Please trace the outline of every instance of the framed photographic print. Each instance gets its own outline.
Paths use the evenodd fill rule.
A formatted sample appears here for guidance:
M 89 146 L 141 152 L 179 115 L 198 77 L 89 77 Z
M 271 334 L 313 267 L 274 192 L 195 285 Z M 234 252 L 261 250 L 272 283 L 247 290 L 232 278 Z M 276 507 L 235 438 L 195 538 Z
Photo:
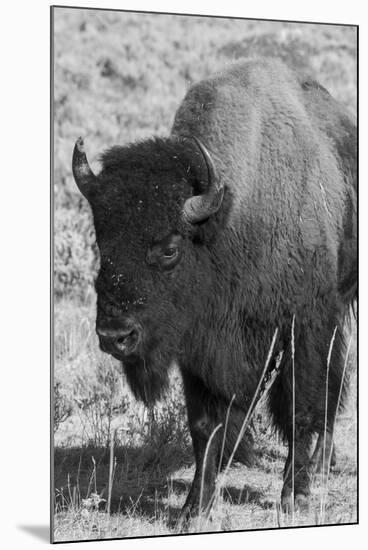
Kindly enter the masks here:
M 357 67 L 358 26 L 350 25 L 68 7 L 51 8 L 52 62 L 53 238 L 52 500 L 52 540 L 57 542 L 163 536 L 357 523 Z

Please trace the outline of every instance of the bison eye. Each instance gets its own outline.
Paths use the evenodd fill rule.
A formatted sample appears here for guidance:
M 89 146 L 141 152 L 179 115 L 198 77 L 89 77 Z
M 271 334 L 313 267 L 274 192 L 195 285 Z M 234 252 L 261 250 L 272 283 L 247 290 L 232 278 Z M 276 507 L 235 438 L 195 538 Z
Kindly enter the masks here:
M 170 259 L 174 258 L 178 254 L 178 250 L 174 248 L 168 248 L 164 250 L 163 253 L 164 258 Z
M 146 259 L 147 263 L 152 266 L 167 270 L 171 269 L 177 265 L 181 257 L 181 242 L 182 238 L 178 235 L 174 234 L 152 244 L 147 252 Z
M 174 267 L 177 263 L 179 258 L 179 252 L 178 248 L 171 247 L 167 247 L 167 248 L 162 249 L 158 259 L 160 266 L 165 269 L 170 269 Z

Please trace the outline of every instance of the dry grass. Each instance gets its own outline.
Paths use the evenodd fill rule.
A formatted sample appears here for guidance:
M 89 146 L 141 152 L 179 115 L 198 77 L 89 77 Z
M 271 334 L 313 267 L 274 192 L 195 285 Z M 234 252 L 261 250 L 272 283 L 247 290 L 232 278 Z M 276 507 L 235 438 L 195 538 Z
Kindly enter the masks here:
M 130 397 L 116 364 L 98 351 L 94 333 L 90 334 L 87 344 L 83 346 L 85 334 L 89 334 L 88 317 L 93 318 L 93 310 L 85 309 L 88 314 L 84 323 L 77 316 L 73 319 L 62 313 L 63 306 L 59 304 L 58 314 L 60 334 L 64 334 L 60 320 L 68 320 L 66 326 L 67 335 L 59 340 L 61 347 L 56 346 L 60 366 L 70 367 L 63 372 L 70 386 L 69 401 L 73 406 L 73 414 L 61 426 L 56 434 L 55 463 L 55 540 L 85 540 L 89 539 L 174 534 L 178 532 L 176 522 L 194 474 L 194 469 L 179 377 L 173 372 L 171 393 L 166 401 L 149 413 Z M 344 413 L 338 418 L 336 429 L 337 464 L 329 476 L 326 495 L 323 478 L 319 474 L 313 479 L 311 506 L 307 513 L 297 513 L 292 517 L 279 512 L 279 502 L 286 448 L 273 432 L 263 404 L 255 413 L 252 427 L 255 435 L 257 459 L 252 469 L 234 464 L 223 481 L 221 495 L 209 520 L 203 517 L 189 525 L 189 531 L 217 531 L 344 523 L 356 523 L 357 485 L 356 472 L 356 375 L 355 366 L 356 332 L 353 324 L 353 343 L 347 369 L 351 389 Z M 127 409 L 123 415 L 117 410 L 110 423 L 114 430 L 118 428 L 115 440 L 114 460 L 115 464 L 111 498 L 111 516 L 105 512 L 111 471 L 108 439 L 98 447 L 87 436 L 88 430 L 80 431 L 84 413 L 89 419 L 90 411 L 78 410 L 82 396 L 72 397 L 78 386 L 72 376 L 78 377 L 81 362 L 85 362 L 86 353 L 89 359 L 82 374 L 88 377 L 91 384 L 90 392 L 97 391 L 93 384 L 95 366 L 105 361 L 109 368 L 115 369 L 123 383 L 118 386 L 117 399 L 128 399 Z M 96 414 L 104 415 L 97 396 L 88 408 L 96 407 Z M 324 515 L 321 519 L 321 494 L 324 499 Z M 68 350 L 67 357 L 63 356 L 62 350 Z M 71 344 L 64 345 L 68 337 Z
M 66 482 L 64 506 L 58 505 L 55 520 L 55 540 L 80 540 L 117 537 L 128 537 L 178 533 L 176 521 L 194 473 L 194 468 L 183 465 L 170 474 L 169 456 L 161 463 L 147 465 L 147 449 L 138 449 L 135 457 L 130 458 L 127 450 L 117 453 L 117 470 L 114 478 L 112 515 L 87 506 L 79 496 L 85 494 L 86 486 L 79 482 L 80 495 L 71 489 L 71 498 Z M 280 512 L 278 501 L 281 489 L 285 449 L 277 440 L 269 436 L 267 443 L 268 451 L 259 454 L 257 465 L 249 470 L 242 466 L 233 466 L 226 479 L 222 493 L 209 521 L 204 517 L 189 526 L 189 532 L 258 529 L 321 524 L 320 515 L 321 477 L 317 475 L 312 484 L 311 506 L 307 513 L 296 512 L 293 518 Z M 337 423 L 336 442 L 338 454 L 338 464 L 330 476 L 323 525 L 356 522 L 356 417 L 347 415 Z M 97 470 L 97 494 L 105 496 L 108 474 L 108 456 L 105 463 L 99 463 Z M 76 453 L 74 467 L 80 464 Z M 175 457 L 177 467 L 180 463 L 180 455 Z M 91 459 L 89 472 L 93 472 L 93 463 Z M 98 450 L 94 449 L 93 453 L 98 457 Z M 69 460 L 73 454 L 68 451 Z

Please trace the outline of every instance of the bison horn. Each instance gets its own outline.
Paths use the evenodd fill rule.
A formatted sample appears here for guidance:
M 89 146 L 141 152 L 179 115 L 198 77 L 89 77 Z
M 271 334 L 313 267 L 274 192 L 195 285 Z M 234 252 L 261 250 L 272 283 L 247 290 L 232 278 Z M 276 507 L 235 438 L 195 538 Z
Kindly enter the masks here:
M 88 199 L 89 194 L 92 187 L 96 182 L 97 178 L 90 168 L 85 151 L 83 139 L 79 137 L 76 142 L 73 153 L 72 166 L 73 174 L 78 187 L 82 194 Z
M 183 216 L 185 220 L 192 224 L 199 223 L 218 211 L 222 203 L 224 191 L 224 184 L 221 182 L 210 154 L 206 148 L 200 140 L 193 136 L 193 139 L 198 147 L 205 161 L 207 168 L 207 175 L 208 189 L 202 194 L 193 196 L 186 201 L 183 208 Z

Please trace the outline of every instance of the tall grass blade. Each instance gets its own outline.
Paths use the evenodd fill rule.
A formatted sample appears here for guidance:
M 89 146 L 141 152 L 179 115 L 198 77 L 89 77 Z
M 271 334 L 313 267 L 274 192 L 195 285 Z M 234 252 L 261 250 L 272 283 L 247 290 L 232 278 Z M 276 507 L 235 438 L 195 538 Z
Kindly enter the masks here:
M 346 372 L 347 365 L 353 338 L 350 336 L 348 344 L 346 351 L 342 375 L 341 378 L 338 397 L 333 422 L 331 429 L 331 444 L 329 447 L 329 451 L 327 459 L 327 465 L 326 476 L 324 468 L 325 448 L 325 444 L 323 451 L 324 454 L 322 470 L 322 489 L 320 521 L 323 522 L 324 518 L 326 503 L 329 474 L 333 447 L 334 435 L 338 412 L 341 400 L 342 393 Z M 334 338 L 336 332 L 336 328 L 333 337 Z M 330 346 L 331 351 L 333 346 Z M 331 355 L 329 352 L 329 356 Z M 326 428 L 326 422 L 325 425 Z
M 203 496 L 204 482 L 205 472 L 208 456 L 209 449 L 214 437 L 218 430 L 222 427 L 222 423 L 220 423 L 212 432 L 206 446 L 205 452 L 202 469 L 201 481 L 200 494 L 199 504 L 198 525 L 198 532 L 200 529 L 200 524 Z
M 294 527 L 295 521 L 294 497 L 295 495 L 295 437 L 296 433 L 295 418 L 295 315 L 293 315 L 292 323 L 291 340 L 292 362 L 292 445 L 291 476 L 292 480 L 291 501 L 291 508 L 292 524 Z
M 93 456 L 91 457 L 93 464 L 93 469 L 89 482 L 87 490 L 86 497 L 87 498 L 90 496 L 92 489 L 91 489 L 93 481 L 95 485 L 95 487 L 94 492 L 97 493 L 96 484 L 96 462 Z
M 224 431 L 221 450 L 220 455 L 220 457 L 217 474 L 219 475 L 224 454 L 228 424 L 230 413 L 231 408 L 236 396 L 234 393 L 227 409 L 225 423 Z
M 110 445 L 109 468 L 109 475 L 108 490 L 107 511 L 108 515 L 110 515 L 111 509 L 111 505 L 112 487 L 113 483 L 114 463 L 114 446 L 115 434 L 115 430 L 111 430 L 110 441 Z
M 327 431 L 328 417 L 328 400 L 329 378 L 330 365 L 332 352 L 337 330 L 337 326 L 336 326 L 333 333 L 332 337 L 330 341 L 329 349 L 327 359 L 326 379 L 325 396 L 325 404 L 324 427 L 323 447 L 322 454 L 322 483 L 321 488 L 320 511 L 320 521 L 322 525 L 324 521 L 325 504 L 327 487 L 325 481 L 326 454 Z M 332 443 L 330 444 L 331 448 L 332 448 Z

